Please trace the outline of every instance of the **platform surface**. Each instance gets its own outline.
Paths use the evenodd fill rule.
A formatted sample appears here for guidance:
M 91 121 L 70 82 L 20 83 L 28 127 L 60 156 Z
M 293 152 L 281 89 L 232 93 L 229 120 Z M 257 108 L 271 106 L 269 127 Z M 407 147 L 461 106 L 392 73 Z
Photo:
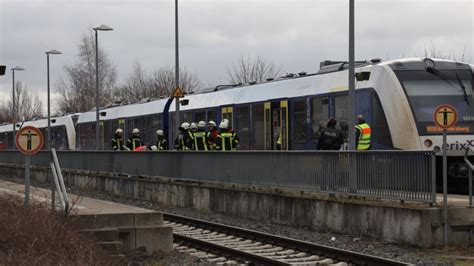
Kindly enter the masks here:
M 79 197 L 73 194 L 68 194 L 71 207 L 73 204 L 73 213 L 78 214 L 110 214 L 133 213 L 150 213 L 155 211 L 146 209 L 113 202 L 82 196 Z M 0 180 L 0 194 L 6 194 L 15 195 L 19 197 L 24 198 L 25 185 L 21 184 Z M 30 201 L 44 202 L 50 206 L 51 204 L 51 191 L 46 189 L 30 186 Z M 56 191 L 56 203 L 60 208 L 59 203 L 58 194 Z

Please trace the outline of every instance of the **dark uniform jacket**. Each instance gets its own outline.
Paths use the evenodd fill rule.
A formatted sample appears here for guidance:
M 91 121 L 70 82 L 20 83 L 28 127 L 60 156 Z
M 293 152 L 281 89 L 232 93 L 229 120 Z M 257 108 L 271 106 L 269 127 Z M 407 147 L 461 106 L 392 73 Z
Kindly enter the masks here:
M 239 138 L 235 132 L 232 132 L 232 130 L 227 130 L 229 131 L 221 131 L 218 136 L 216 140 L 216 150 L 228 151 L 237 149 L 237 145 L 239 142 Z
M 132 151 L 141 146 L 143 146 L 143 143 L 140 137 L 138 136 L 131 136 L 127 141 L 127 147 Z
M 193 134 L 194 140 L 194 149 L 197 151 L 205 151 L 209 150 L 208 143 L 208 136 L 206 131 L 198 129 L 198 131 Z
M 123 141 L 122 137 L 116 134 L 115 133 L 113 140 L 112 138 L 111 143 L 113 150 L 124 150 L 123 145 L 124 145 L 124 141 Z
M 161 136 L 159 137 L 158 138 L 158 139 L 156 143 L 156 146 L 158 150 L 167 150 L 168 148 L 167 140 L 166 137 L 162 136 Z
M 194 141 L 192 133 L 179 127 L 180 133 L 175 140 L 174 146 L 175 150 L 193 150 L 194 148 Z
M 340 130 L 333 127 L 329 127 L 327 128 L 321 132 L 321 135 L 318 142 L 318 149 L 321 150 L 339 150 L 341 147 L 343 143 L 343 138 L 342 133 Z

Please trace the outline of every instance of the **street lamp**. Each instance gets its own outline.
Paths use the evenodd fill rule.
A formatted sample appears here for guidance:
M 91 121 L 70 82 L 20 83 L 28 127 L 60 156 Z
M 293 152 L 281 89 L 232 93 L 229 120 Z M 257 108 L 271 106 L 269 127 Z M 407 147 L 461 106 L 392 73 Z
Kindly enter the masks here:
M 178 0 L 175 0 L 175 81 L 176 87 L 175 89 L 179 88 L 179 45 L 178 24 Z M 175 107 L 175 123 L 174 128 L 177 132 L 176 136 L 177 135 L 179 134 L 177 130 L 179 127 L 181 123 L 180 109 L 179 98 L 176 98 Z
M 13 144 L 12 149 L 15 149 L 16 135 L 16 127 L 15 129 L 16 123 L 16 118 L 17 114 L 16 114 L 15 95 L 15 71 L 24 71 L 25 69 L 21 67 L 17 66 L 13 68 L 12 69 L 12 78 L 13 96 L 12 94 L 13 116 L 12 120 L 13 126 Z
M 47 115 L 48 119 L 47 146 L 47 150 L 50 150 L 51 148 L 51 127 L 50 125 L 51 121 L 50 110 L 50 81 L 49 62 L 49 56 L 50 54 L 54 55 L 58 55 L 62 53 L 61 52 L 57 50 L 53 49 L 52 50 L 45 52 L 47 56 Z
M 98 150 L 100 149 L 99 138 L 100 131 L 99 128 L 99 68 L 98 59 L 99 61 L 98 54 L 98 31 L 111 31 L 114 29 L 106 25 L 101 25 L 101 26 L 93 28 L 95 32 L 95 43 L 96 60 L 95 58 L 96 64 L 96 149 Z

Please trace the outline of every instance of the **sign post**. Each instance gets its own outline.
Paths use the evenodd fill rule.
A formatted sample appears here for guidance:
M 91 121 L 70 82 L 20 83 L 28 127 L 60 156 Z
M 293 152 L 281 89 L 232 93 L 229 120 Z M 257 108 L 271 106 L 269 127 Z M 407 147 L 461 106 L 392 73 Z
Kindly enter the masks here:
M 24 204 L 25 208 L 29 208 L 29 198 L 30 176 L 30 156 L 35 154 L 40 151 L 44 143 L 44 139 L 42 134 L 40 130 L 34 127 L 30 126 L 26 126 L 19 130 L 16 135 L 15 141 L 17 149 L 25 155 L 25 200 Z
M 439 127 L 443 129 L 442 159 L 443 177 L 443 210 L 444 238 L 444 244 L 447 245 L 448 243 L 448 210 L 447 187 L 447 129 L 452 127 L 456 124 L 457 120 L 457 113 L 454 107 L 444 104 L 437 107 L 433 115 L 435 124 Z

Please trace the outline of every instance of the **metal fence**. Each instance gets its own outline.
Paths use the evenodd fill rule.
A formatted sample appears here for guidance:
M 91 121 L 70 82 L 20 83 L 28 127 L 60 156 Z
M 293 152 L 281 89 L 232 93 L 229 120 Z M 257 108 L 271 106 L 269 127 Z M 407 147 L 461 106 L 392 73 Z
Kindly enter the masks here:
M 157 152 L 64 151 L 57 154 L 63 169 L 78 169 L 94 171 L 111 172 L 133 175 L 144 175 L 168 177 L 184 179 L 264 186 L 269 187 L 296 189 L 304 191 L 316 191 L 375 196 L 385 198 L 431 202 L 435 201 L 435 158 L 433 153 L 422 151 L 283 151 L 270 152 L 266 151 L 206 152 L 179 152 L 175 151 Z M 2 151 L 0 155 L 0 162 L 22 164 L 25 158 L 20 153 L 12 151 Z M 49 166 L 50 155 L 46 152 L 41 152 L 31 158 L 32 165 Z

